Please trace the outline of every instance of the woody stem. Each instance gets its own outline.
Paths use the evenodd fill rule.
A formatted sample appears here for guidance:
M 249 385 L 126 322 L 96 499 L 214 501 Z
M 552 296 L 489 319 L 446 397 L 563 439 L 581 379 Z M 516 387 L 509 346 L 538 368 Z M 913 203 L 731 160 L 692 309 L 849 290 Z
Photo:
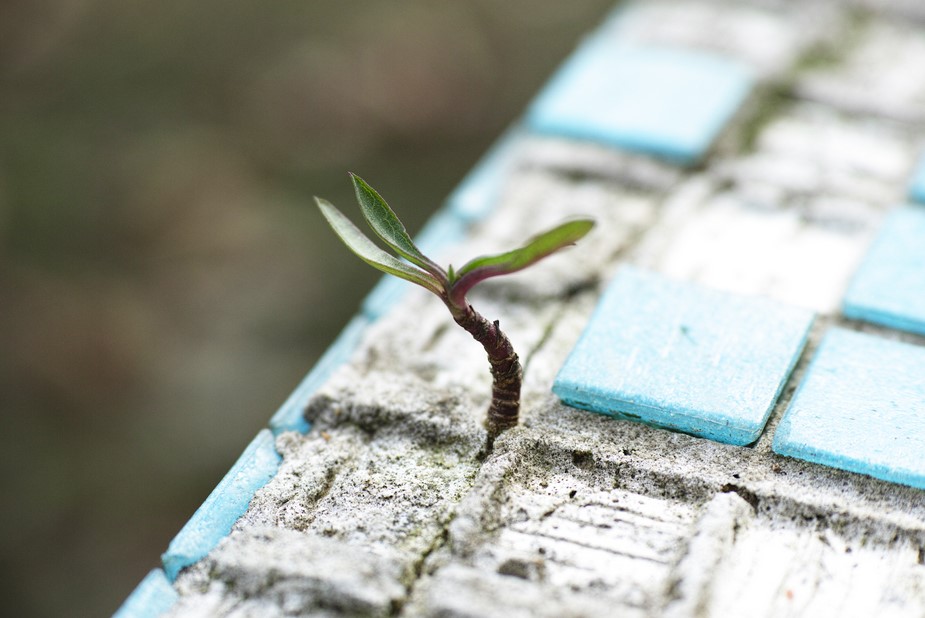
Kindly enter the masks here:
M 506 335 L 499 329 L 499 321 L 490 322 L 467 304 L 462 308 L 448 304 L 455 321 L 478 341 L 486 351 L 490 365 L 493 379 L 492 398 L 487 414 L 486 426 L 490 444 L 503 431 L 517 425 L 520 405 L 520 394 L 522 383 L 522 368 L 518 357 Z

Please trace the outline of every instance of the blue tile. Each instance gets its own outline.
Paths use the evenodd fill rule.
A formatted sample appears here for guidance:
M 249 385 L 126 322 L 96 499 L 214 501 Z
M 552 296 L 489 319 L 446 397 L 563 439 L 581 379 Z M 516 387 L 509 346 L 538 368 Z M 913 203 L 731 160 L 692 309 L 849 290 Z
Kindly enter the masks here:
M 925 348 L 843 329 L 835 328 L 826 335 L 775 434 L 773 448 L 777 453 L 925 489 Z
M 114 614 L 112 618 L 157 618 L 167 612 L 179 598 L 177 593 L 171 585 L 162 569 L 154 569 L 144 578 Z
M 738 445 L 753 443 L 759 436 L 783 386 L 801 352 L 814 317 L 811 312 L 760 298 L 735 295 L 669 279 L 626 267 L 615 276 L 586 329 L 555 380 L 553 391 L 564 401 L 573 406 Z
M 270 420 L 269 426 L 275 435 L 285 431 L 297 431 L 304 434 L 311 428 L 304 417 L 305 407 L 318 388 L 323 385 L 338 368 L 348 361 L 361 340 L 369 321 L 361 316 L 355 316 L 320 358 L 312 369 Z
M 597 141 L 632 151 L 664 158 L 682 165 L 694 164 L 704 156 L 727 123 L 738 110 L 751 90 L 753 82 L 751 71 L 739 62 L 711 53 L 667 47 L 641 46 L 622 43 L 619 38 L 604 32 L 587 40 L 556 74 L 528 111 L 527 126 L 534 131 L 567 137 Z
M 442 251 L 448 246 L 462 241 L 466 235 L 469 226 L 463 219 L 449 209 L 444 209 L 437 212 L 425 225 L 415 238 L 415 244 L 427 255 L 439 263 Z M 361 307 L 362 314 L 371 320 L 376 320 L 390 310 L 401 301 L 407 291 L 413 288 L 414 284 L 390 275 L 383 276 L 363 301 Z
M 414 284 L 389 275 L 383 275 L 362 302 L 361 307 L 361 314 L 373 321 L 384 315 L 395 306 L 400 303 L 403 297 Z
M 447 209 L 441 209 L 432 216 L 415 237 L 414 242 L 422 252 L 438 261 L 440 256 L 445 250 L 447 246 L 460 242 L 465 238 L 470 224 L 457 213 Z
M 263 429 L 253 440 L 230 470 L 172 541 L 162 557 L 163 566 L 169 580 L 173 581 L 181 569 L 193 564 L 209 553 L 231 530 L 233 525 L 246 510 L 255 492 L 266 484 L 276 473 L 280 460 L 274 446 L 274 437 L 269 429 Z
M 913 201 L 925 204 L 925 155 L 923 155 L 919 162 L 917 169 L 914 174 L 910 187 L 910 199 Z
M 519 126 L 515 125 L 498 140 L 451 194 L 447 200 L 447 208 L 466 222 L 480 221 L 493 211 L 500 197 L 505 178 L 513 165 L 513 161 L 518 142 L 523 131 Z
M 845 316 L 919 334 L 925 334 L 925 208 L 916 206 L 898 208 L 888 216 L 848 289 L 843 306 Z

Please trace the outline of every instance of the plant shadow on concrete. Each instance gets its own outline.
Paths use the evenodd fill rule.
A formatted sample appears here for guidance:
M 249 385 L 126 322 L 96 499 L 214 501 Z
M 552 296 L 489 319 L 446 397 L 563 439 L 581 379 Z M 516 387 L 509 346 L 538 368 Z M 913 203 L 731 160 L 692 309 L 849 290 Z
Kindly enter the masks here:
M 583 238 L 595 226 L 592 219 L 578 219 L 565 222 L 533 237 L 518 249 L 498 254 L 476 257 L 457 270 L 450 266 L 445 270 L 420 251 L 411 238 L 405 227 L 381 196 L 358 176 L 350 174 L 363 216 L 376 235 L 403 260 L 383 250 L 370 240 L 345 216 L 326 200 L 316 198 L 320 210 L 341 240 L 358 256 L 374 268 L 421 286 L 439 297 L 447 307 L 456 323 L 472 335 L 483 347 L 487 353 L 493 379 L 492 396 L 486 419 L 488 451 L 502 431 L 517 426 L 523 373 L 519 358 L 507 336 L 501 330 L 498 320 L 490 321 L 477 312 L 466 299 L 466 294 L 478 283 L 488 278 L 510 274 L 523 269 Z

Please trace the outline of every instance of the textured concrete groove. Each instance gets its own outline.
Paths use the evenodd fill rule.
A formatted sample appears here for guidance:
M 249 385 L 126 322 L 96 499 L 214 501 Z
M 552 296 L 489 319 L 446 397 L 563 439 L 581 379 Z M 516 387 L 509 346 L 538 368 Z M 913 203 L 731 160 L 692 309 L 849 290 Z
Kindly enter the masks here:
M 593 543 L 580 541 L 586 531 L 581 526 L 573 530 L 566 530 L 558 533 L 544 530 L 530 530 L 525 526 L 513 526 L 512 529 L 523 534 L 571 544 L 583 548 L 595 550 L 635 560 L 642 560 L 660 564 L 668 564 L 667 560 L 662 559 L 656 555 L 646 555 L 635 548 L 622 549 L 611 543 L 602 543 L 599 538 Z M 561 526 L 554 525 L 558 530 Z
M 601 438 L 595 451 L 595 458 L 600 464 L 619 472 L 622 487 L 631 487 L 643 494 L 661 497 L 684 491 L 680 498 L 702 503 L 727 483 L 737 484 L 768 500 L 766 506 L 779 503 L 783 509 L 801 505 L 801 513 L 817 512 L 848 516 L 858 522 L 874 519 L 877 524 L 913 531 L 925 530 L 925 504 L 920 491 L 853 474 L 804 463 L 750 448 L 728 446 L 681 434 L 671 433 L 633 423 L 615 422 L 603 417 L 598 421 L 580 417 L 581 413 L 551 401 L 539 418 L 555 424 L 556 429 L 532 438 L 530 448 L 551 458 L 558 452 L 561 456 L 586 449 L 586 436 L 593 432 L 599 433 Z M 599 422 L 600 427 L 587 426 Z
M 434 539 L 433 544 L 420 557 L 420 558 L 413 567 L 414 576 L 412 580 L 407 583 L 404 598 L 399 602 L 393 604 L 392 616 L 399 616 L 403 614 L 405 606 L 409 599 L 413 597 L 416 587 L 421 580 L 431 558 L 436 553 L 445 547 L 448 541 L 449 531 L 449 527 L 452 523 L 452 519 L 444 525 L 442 533 Z
M 555 515 L 564 520 L 596 526 L 605 527 L 613 523 L 651 529 L 656 533 L 677 535 L 684 526 L 676 521 L 662 519 L 656 516 L 647 516 L 616 504 L 607 504 L 585 500 L 580 507 L 567 503 L 556 510 Z
M 665 605 L 660 610 L 664 617 L 705 616 L 709 602 L 715 574 L 720 564 L 730 555 L 738 531 L 755 515 L 750 506 L 735 494 L 721 493 L 713 497 L 703 510 L 697 522 L 692 536 L 677 564 L 670 575 L 665 592 Z

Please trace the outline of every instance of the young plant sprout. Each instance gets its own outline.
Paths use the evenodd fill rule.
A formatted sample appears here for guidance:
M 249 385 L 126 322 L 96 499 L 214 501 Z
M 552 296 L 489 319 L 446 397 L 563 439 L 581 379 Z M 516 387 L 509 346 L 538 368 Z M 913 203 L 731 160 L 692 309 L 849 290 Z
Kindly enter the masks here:
M 346 217 L 326 200 L 315 198 L 322 213 L 335 232 L 351 251 L 376 269 L 417 284 L 438 296 L 448 308 L 454 320 L 482 345 L 488 356 L 493 378 L 492 397 L 486 420 L 489 444 L 503 431 L 518 424 L 522 371 L 518 357 L 506 335 L 499 329 L 499 321 L 489 321 L 472 308 L 465 296 L 473 286 L 486 279 L 519 271 L 584 237 L 595 224 L 590 218 L 565 222 L 532 238 L 521 248 L 501 254 L 477 257 L 456 270 L 450 265 L 446 271 L 421 252 L 414 243 L 400 220 L 377 192 L 358 176 L 350 174 L 364 218 L 372 229 L 403 261 L 384 251 L 371 241 Z

